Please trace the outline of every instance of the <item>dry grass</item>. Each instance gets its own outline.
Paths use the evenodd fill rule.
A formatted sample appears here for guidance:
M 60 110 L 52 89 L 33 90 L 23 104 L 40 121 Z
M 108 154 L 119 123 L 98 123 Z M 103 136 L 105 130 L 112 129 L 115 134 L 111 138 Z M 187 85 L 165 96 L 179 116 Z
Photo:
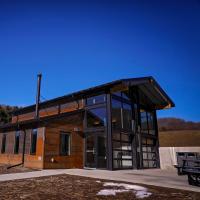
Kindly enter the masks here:
M 15 173 L 26 172 L 35 171 L 35 170 L 27 168 L 25 168 L 21 166 L 16 167 L 8 169 L 6 168 L 10 166 L 8 165 L 0 165 L 0 174 L 6 174 Z
M 12 200 L 21 199 L 36 200 L 40 199 L 59 200 L 110 200 L 133 200 L 137 199 L 133 192 L 129 192 L 119 193 L 115 196 L 98 196 L 97 193 L 102 189 L 106 189 L 103 185 L 104 182 L 111 182 L 106 180 L 102 180 L 96 183 L 97 179 L 88 178 L 76 176 L 64 175 L 59 175 L 57 176 L 53 176 L 37 178 L 22 180 L 8 181 L 0 183 L 0 199 Z M 144 186 L 153 194 L 149 197 L 145 198 L 145 200 L 200 200 L 200 193 L 191 192 L 166 188 L 150 186 Z

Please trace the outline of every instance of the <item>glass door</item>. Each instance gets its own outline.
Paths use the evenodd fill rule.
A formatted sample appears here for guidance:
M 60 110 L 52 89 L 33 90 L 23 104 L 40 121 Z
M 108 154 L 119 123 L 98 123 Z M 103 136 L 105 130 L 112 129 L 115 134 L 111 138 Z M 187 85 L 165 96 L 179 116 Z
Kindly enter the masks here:
M 98 135 L 96 136 L 97 140 L 97 168 L 106 168 L 107 164 L 106 149 L 106 137 L 103 135 Z
M 96 168 L 96 151 L 95 146 L 96 148 L 95 141 L 95 135 L 91 134 L 86 136 L 85 149 L 85 166 L 89 168 Z
M 106 138 L 104 134 L 100 133 L 89 133 L 91 134 L 86 134 L 85 145 L 85 167 L 92 168 L 106 168 L 107 163 L 106 152 Z

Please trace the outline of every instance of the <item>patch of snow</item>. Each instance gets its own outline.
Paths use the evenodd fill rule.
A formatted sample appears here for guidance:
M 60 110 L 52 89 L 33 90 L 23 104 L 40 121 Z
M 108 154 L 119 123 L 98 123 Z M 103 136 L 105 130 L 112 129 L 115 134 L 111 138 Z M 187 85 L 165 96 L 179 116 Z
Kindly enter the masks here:
M 108 183 L 104 183 L 105 188 L 107 186 L 109 186 L 122 187 L 128 190 L 134 190 L 139 191 L 144 190 L 145 191 L 148 189 L 146 188 L 141 186 L 128 184 L 123 183 L 119 183 L 107 182 Z
M 136 194 L 135 194 L 137 198 L 141 198 L 139 199 L 145 198 L 151 196 L 152 193 L 145 191 L 141 191 L 143 190 L 139 191 L 136 191 Z
M 117 194 L 115 193 L 120 193 L 127 192 L 130 190 L 126 190 L 118 189 L 119 190 L 113 189 L 102 189 L 104 190 L 100 190 L 97 194 L 98 195 L 109 196 L 110 195 L 114 196 Z
M 141 186 L 128 184 L 122 183 L 115 183 L 111 182 L 107 182 L 102 186 L 107 187 L 114 187 L 125 188 L 123 189 L 103 189 L 96 194 L 98 195 L 102 195 L 106 196 L 110 195 L 114 195 L 114 196 L 118 193 L 127 192 L 131 191 L 135 193 L 136 197 L 140 199 L 145 198 L 150 196 L 151 194 L 152 193 L 148 192 L 147 188 Z
M 101 183 L 101 181 L 97 180 L 96 183 Z

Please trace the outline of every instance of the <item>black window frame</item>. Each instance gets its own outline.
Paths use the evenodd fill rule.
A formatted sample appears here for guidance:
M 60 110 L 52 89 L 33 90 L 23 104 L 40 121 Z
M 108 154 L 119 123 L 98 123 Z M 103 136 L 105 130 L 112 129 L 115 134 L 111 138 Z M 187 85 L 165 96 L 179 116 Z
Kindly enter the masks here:
M 113 101 L 115 101 L 119 103 L 120 105 L 120 123 L 121 125 L 114 126 L 112 121 L 112 129 L 115 130 L 119 130 L 124 131 L 130 133 L 132 133 L 134 130 L 135 122 L 134 118 L 135 120 L 135 110 L 134 103 L 133 103 L 129 100 L 125 99 L 122 97 L 117 96 L 114 94 L 112 94 L 111 97 L 111 111 L 113 116 L 113 110 L 112 112 L 113 108 Z M 124 105 L 128 104 L 131 108 L 131 125 L 130 129 L 125 127 L 124 124 L 124 114 L 125 112 Z M 112 115 L 112 119 L 113 121 L 113 117 Z
M 71 154 L 71 133 L 69 132 L 64 131 L 60 131 L 59 140 L 60 141 L 59 144 L 59 155 L 62 156 L 70 156 Z M 66 136 L 68 136 L 68 146 L 67 151 L 63 152 L 65 151 L 62 151 L 62 139 L 63 135 Z

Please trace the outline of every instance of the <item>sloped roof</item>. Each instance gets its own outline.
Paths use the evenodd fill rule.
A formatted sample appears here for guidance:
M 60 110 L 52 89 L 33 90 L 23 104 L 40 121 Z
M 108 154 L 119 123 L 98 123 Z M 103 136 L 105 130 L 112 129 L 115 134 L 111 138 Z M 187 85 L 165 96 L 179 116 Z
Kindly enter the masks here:
M 87 95 L 91 95 L 101 91 L 110 89 L 115 86 L 119 85 L 124 86 L 137 86 L 142 95 L 141 94 L 141 98 L 145 98 L 151 101 L 152 106 L 156 109 L 161 109 L 174 107 L 175 105 L 173 102 L 152 76 L 147 77 L 135 78 L 117 80 L 115 81 L 104 84 L 94 87 L 76 92 L 56 98 L 40 103 L 40 108 L 51 106 L 55 105 L 55 104 L 64 102 L 69 101 L 73 99 L 78 99 L 86 97 Z M 35 105 L 30 105 L 32 106 L 25 107 L 12 112 L 14 115 L 21 114 L 28 112 L 34 111 L 35 107 Z

